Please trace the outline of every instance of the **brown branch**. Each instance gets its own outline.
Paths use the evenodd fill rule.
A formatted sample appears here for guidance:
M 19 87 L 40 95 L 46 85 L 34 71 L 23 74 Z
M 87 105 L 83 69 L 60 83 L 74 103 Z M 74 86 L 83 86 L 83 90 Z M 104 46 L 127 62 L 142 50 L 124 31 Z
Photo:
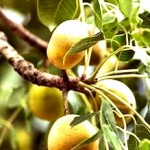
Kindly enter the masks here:
M 34 46 L 41 50 L 44 54 L 45 53 L 47 46 L 48 43 L 45 41 L 41 39 L 35 35 L 33 34 L 22 26 L 23 25 L 20 25 L 14 22 L 8 18 L 6 16 L 4 13 L 2 8 L 0 8 L 0 18 L 3 22 L 6 25 L 14 32 L 23 39 L 27 42 L 32 46 Z
M 66 84 L 62 84 L 64 83 L 64 79 L 61 77 L 37 70 L 32 63 L 31 63 L 27 61 L 20 55 L 18 53 L 7 41 L 7 39 L 4 33 L 2 32 L 0 32 L 0 52 L 5 58 L 20 75 L 25 79 L 35 84 L 47 86 L 52 87 L 56 87 L 60 89 L 62 89 L 66 88 Z M 70 89 L 80 90 L 76 88 L 79 80 L 78 78 L 73 78 L 69 77 L 68 79 L 67 88 Z

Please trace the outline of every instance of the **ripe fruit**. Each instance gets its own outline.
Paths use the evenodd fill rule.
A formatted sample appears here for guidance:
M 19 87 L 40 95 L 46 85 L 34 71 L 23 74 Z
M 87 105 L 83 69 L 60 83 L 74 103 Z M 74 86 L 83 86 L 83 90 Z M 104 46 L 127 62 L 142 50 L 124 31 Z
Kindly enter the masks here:
M 70 126 L 70 124 L 73 120 L 74 118 L 78 116 L 79 115 L 69 114 L 71 115 L 64 116 L 58 119 L 53 125 L 49 133 L 48 138 L 48 150 L 70 150 L 75 146 L 84 140 L 91 137 L 93 135 L 97 132 L 96 126 L 95 128 L 89 121 L 85 121 L 73 127 Z M 81 150 L 98 150 L 98 140 L 91 143 L 80 149 Z
M 28 103 L 30 111 L 36 116 L 42 119 L 49 120 L 55 120 L 63 115 L 63 103 L 61 91 L 58 90 L 60 89 L 54 88 L 50 88 L 42 86 L 34 85 L 32 85 L 30 90 L 29 93 L 29 98 Z
M 119 101 L 119 99 L 116 99 L 118 98 L 104 91 L 102 92 L 105 93 L 107 97 L 108 95 L 108 99 L 109 97 L 113 102 L 119 109 L 124 115 L 127 114 L 133 115 L 135 113 L 132 111 L 136 109 L 136 101 L 133 93 L 126 84 L 123 83 L 123 82 L 111 79 L 105 79 L 107 80 L 103 80 L 97 83 L 97 85 L 110 91 L 111 92 L 112 92 L 125 101 L 129 103 L 130 106 L 132 106 L 132 110 L 124 104 Z M 116 114 L 115 116 L 117 124 L 117 125 L 122 126 L 123 126 L 123 123 L 121 118 L 119 118 Z M 128 116 L 127 118 L 125 115 L 125 119 L 126 123 L 129 123 L 131 119 L 132 118 Z M 98 95 L 96 95 L 96 98 L 98 98 Z
M 67 55 L 64 61 L 63 58 L 68 50 L 76 43 L 80 41 L 80 40 L 89 36 L 86 24 L 83 23 L 77 20 L 67 20 L 59 25 L 55 30 L 53 33 L 48 45 L 47 52 L 47 54 L 49 61 L 57 67 L 61 69 L 68 69 L 73 67 L 79 63 L 82 59 L 84 55 L 84 51 L 71 55 Z

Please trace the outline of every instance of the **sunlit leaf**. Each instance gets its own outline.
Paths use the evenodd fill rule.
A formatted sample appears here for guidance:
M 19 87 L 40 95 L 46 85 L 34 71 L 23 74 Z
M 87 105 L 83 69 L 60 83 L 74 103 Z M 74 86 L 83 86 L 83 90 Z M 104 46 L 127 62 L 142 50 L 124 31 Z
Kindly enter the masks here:
M 137 25 L 141 20 L 139 17 L 139 12 L 140 6 L 141 5 L 138 4 L 134 5 L 130 15 L 129 21 L 130 19 L 130 24 L 132 27 L 133 28 L 137 26 Z
M 115 14 L 113 13 L 107 12 L 109 13 L 106 13 L 104 14 L 102 20 L 103 18 L 103 30 L 106 31 L 104 30 L 109 30 L 113 28 L 117 25 L 118 21 Z
M 150 140 L 146 139 L 145 139 L 141 141 L 139 145 L 139 150 L 150 150 Z
M 37 3 L 38 14 L 39 18 L 43 24 L 49 28 L 51 32 L 59 23 L 64 22 L 66 20 L 74 19 L 79 16 L 80 13 L 79 0 L 47 0 L 38 0 Z
M 119 6 L 119 7 L 124 15 L 127 17 L 129 17 L 131 13 L 133 4 L 133 1 L 131 0 L 126 1 L 122 0 L 118 0 Z
M 140 43 L 145 45 L 146 46 L 150 46 L 150 29 L 148 28 L 140 28 L 136 29 L 134 32 L 133 30 L 133 35 L 136 40 Z
M 118 0 L 107 0 L 108 2 L 113 4 L 118 5 Z

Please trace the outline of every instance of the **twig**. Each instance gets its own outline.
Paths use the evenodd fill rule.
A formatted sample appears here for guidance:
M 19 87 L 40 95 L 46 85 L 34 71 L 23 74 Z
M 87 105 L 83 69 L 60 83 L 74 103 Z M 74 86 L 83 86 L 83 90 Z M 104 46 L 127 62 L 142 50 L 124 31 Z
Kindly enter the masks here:
M 64 110 L 64 114 L 67 115 L 69 114 L 69 109 L 67 97 L 68 91 L 65 89 L 62 90 L 63 98 Z
M 0 8 L 0 18 L 3 22 L 6 25 L 14 32 L 23 39 L 27 42 L 32 46 L 34 46 L 41 50 L 44 54 L 46 52 L 47 44 L 49 44 L 45 41 L 41 39 L 35 35 L 33 34 L 22 26 L 23 25 L 20 25 L 14 22 L 8 18 L 6 16 L 4 13 L 2 8 Z

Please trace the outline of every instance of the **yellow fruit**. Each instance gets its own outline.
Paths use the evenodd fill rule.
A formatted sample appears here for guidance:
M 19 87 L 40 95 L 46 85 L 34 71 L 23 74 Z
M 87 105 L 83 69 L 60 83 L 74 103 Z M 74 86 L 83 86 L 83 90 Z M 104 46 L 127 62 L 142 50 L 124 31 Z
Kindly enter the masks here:
M 17 129 L 16 132 L 16 136 L 15 139 L 16 137 L 16 141 L 18 149 L 19 150 L 32 150 L 32 137 L 28 131 L 22 128 L 23 129 Z
M 106 89 L 115 94 L 119 97 L 123 99 L 124 101 L 128 102 L 129 105 L 132 106 L 132 110 L 124 104 L 121 102 L 114 96 L 108 93 L 103 91 L 106 95 L 107 96 L 108 96 L 124 115 L 127 114 L 134 115 L 133 109 L 134 111 L 136 108 L 136 101 L 133 93 L 127 85 L 120 81 L 115 80 L 111 79 L 105 79 L 107 80 L 103 80 L 97 83 L 98 86 Z M 115 117 L 116 119 L 117 125 L 122 126 L 123 126 L 123 123 L 121 118 L 119 118 L 115 113 Z M 125 117 L 126 124 L 127 123 L 129 123 L 131 119 L 131 117 L 129 116 L 127 117 Z M 99 95 L 96 95 L 97 99 L 98 98 L 97 96 Z
M 28 103 L 30 111 L 36 116 L 42 119 L 49 120 L 55 120 L 60 117 L 64 114 L 63 103 L 62 97 L 62 93 L 59 89 L 55 88 L 50 88 L 42 86 L 34 85 L 32 85 L 30 90 L 29 93 L 29 98 Z
M 70 124 L 73 120 L 74 118 L 78 116 L 79 115 L 69 114 L 71 115 L 64 116 L 58 119 L 53 125 L 49 133 L 48 138 L 48 150 L 70 150 L 75 146 L 84 140 L 91 137 L 93 135 L 97 132 L 96 126 L 95 128 L 89 121 L 85 121 L 73 127 L 70 126 Z M 81 150 L 98 150 L 98 140 L 91 143 L 80 149 Z
M 69 69 L 73 67 L 79 63 L 82 59 L 84 55 L 84 51 L 71 55 L 67 55 L 64 61 L 63 59 L 67 51 L 76 43 L 80 41 L 80 40 L 89 36 L 86 24 L 83 23 L 77 20 L 67 20 L 59 25 L 55 30 L 53 33 L 48 45 L 47 52 L 47 54 L 49 61 L 57 67 L 61 69 Z

